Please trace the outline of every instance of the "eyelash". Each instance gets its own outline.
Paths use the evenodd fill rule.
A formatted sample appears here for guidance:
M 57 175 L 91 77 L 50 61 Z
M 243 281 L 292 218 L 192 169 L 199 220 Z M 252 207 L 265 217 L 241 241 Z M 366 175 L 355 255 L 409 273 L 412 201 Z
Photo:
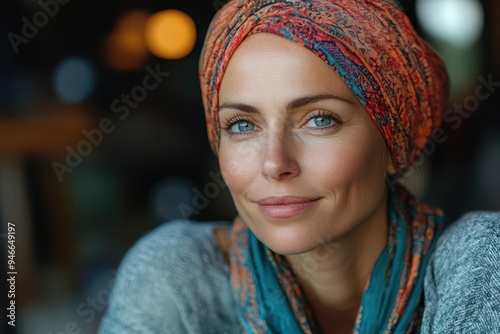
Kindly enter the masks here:
M 315 130 L 313 131 L 324 131 L 329 130 L 332 128 L 337 127 L 342 124 L 342 120 L 338 116 L 331 112 L 329 112 L 322 110 L 318 110 L 306 116 L 306 123 L 315 118 L 320 117 L 331 119 L 335 124 L 328 126 L 324 127 L 312 128 L 310 128 Z
M 238 115 L 230 119 L 226 121 L 227 120 L 222 121 L 223 125 L 222 127 L 225 131 L 230 137 L 244 136 L 249 134 L 251 132 L 245 132 L 237 133 L 230 131 L 231 127 L 240 122 L 247 122 L 251 123 L 248 119 L 242 116 Z
M 305 117 L 306 123 L 313 119 L 318 117 L 322 117 L 327 118 L 333 120 L 336 124 L 324 127 L 314 128 L 310 127 L 310 129 L 315 129 L 312 131 L 322 131 L 329 130 L 334 127 L 336 127 L 342 124 L 342 122 L 339 117 L 332 113 L 322 110 L 318 110 Z M 222 127 L 230 137 L 244 136 L 250 134 L 250 132 L 241 132 L 237 133 L 230 131 L 231 127 L 240 122 L 245 122 L 252 123 L 249 119 L 241 115 L 237 115 L 232 118 L 228 120 L 222 120 Z

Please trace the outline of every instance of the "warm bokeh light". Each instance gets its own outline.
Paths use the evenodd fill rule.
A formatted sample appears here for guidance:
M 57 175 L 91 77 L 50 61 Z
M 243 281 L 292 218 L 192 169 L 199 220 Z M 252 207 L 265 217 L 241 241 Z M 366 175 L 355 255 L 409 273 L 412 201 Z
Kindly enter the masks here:
M 146 43 L 152 53 L 161 58 L 170 59 L 177 59 L 187 56 L 192 50 L 196 40 L 196 27 L 192 18 L 187 14 L 178 10 L 165 10 L 152 15 L 148 21 L 146 27 Z
M 54 89 L 58 97 L 62 100 L 69 103 L 80 103 L 87 99 L 93 91 L 95 84 L 95 71 L 93 65 L 85 59 L 77 57 L 73 57 L 64 60 L 59 64 L 54 73 L 53 80 Z
M 133 71 L 141 69 L 145 66 L 149 52 L 146 46 L 144 35 L 145 26 L 150 14 L 144 10 L 133 10 L 128 12 L 120 18 L 116 25 L 114 30 L 110 35 L 106 42 L 105 49 L 106 57 L 108 62 L 114 69 L 126 71 Z

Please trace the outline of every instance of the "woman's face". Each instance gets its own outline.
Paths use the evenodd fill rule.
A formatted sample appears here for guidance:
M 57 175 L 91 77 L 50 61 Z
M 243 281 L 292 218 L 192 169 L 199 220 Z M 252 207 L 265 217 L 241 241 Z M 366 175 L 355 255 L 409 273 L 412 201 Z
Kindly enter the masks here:
M 325 62 L 305 48 L 283 38 L 271 34 L 259 33 L 248 37 L 238 48 L 227 66 L 219 92 L 219 118 L 221 129 L 219 160 L 223 176 L 230 190 L 237 209 L 243 220 L 257 237 L 270 248 L 279 254 L 288 255 L 306 252 L 345 235 L 356 227 L 374 218 L 380 210 L 385 210 L 385 173 L 394 170 L 380 134 L 359 101 L 342 80 Z

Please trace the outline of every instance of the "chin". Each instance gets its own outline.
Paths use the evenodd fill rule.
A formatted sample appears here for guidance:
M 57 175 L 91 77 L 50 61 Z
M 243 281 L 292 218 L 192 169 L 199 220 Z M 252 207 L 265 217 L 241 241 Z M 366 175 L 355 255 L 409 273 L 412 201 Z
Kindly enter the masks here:
M 314 231 L 310 226 L 306 226 L 303 221 L 299 222 L 293 223 L 280 222 L 277 224 L 284 224 L 281 226 L 259 226 L 259 228 L 250 227 L 250 228 L 257 238 L 274 252 L 283 255 L 294 255 L 308 252 L 325 245 L 331 238 L 325 239 L 325 235 L 318 231 Z
M 316 248 L 317 247 L 311 246 L 308 247 L 303 245 L 298 245 L 298 246 L 292 241 L 291 241 L 283 243 L 284 242 L 277 242 L 265 243 L 272 251 L 276 253 L 284 256 L 301 254 L 304 253 L 308 252 Z

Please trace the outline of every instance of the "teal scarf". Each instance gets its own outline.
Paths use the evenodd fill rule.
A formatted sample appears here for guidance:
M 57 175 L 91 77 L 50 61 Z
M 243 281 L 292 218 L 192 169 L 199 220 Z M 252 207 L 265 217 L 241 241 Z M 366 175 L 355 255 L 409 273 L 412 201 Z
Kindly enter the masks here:
M 370 278 L 366 285 L 353 333 L 419 333 L 423 309 L 423 284 L 426 267 L 439 236 L 447 222 L 441 210 L 432 208 L 425 204 L 419 203 L 403 188 L 399 188 L 390 194 L 388 200 L 388 220 L 389 228 L 388 243 L 379 256 L 372 270 Z M 239 303 L 240 319 L 247 333 L 284 333 L 288 334 L 319 333 L 319 329 L 307 304 L 306 297 L 284 256 L 275 253 L 257 239 L 238 216 L 230 232 L 230 251 L 231 285 L 236 299 Z

